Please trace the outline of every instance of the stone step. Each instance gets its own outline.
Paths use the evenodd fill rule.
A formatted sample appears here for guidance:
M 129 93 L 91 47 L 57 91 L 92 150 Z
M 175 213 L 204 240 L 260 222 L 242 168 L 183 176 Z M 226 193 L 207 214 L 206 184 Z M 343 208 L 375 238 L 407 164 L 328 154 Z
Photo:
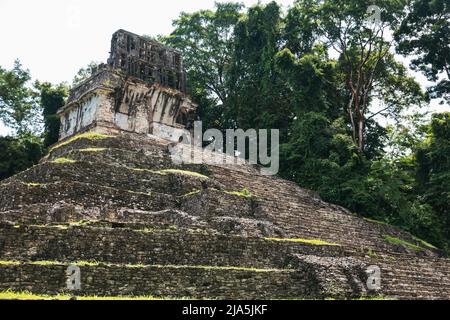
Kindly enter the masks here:
M 0 212 L 5 211 L 19 209 L 23 206 L 32 204 L 49 202 L 54 203 L 62 201 L 74 204 L 81 204 L 86 207 L 94 207 L 106 210 L 110 208 L 115 208 L 132 205 L 135 209 L 141 209 L 162 210 L 175 207 L 175 203 L 174 196 L 156 193 L 146 193 L 136 192 L 129 190 L 118 189 L 104 186 L 73 181 L 71 182 L 62 182 L 48 183 L 43 185 L 37 184 L 29 184 L 19 181 L 13 180 L 6 183 L 0 183 Z
M 254 268 L 290 268 L 290 258 L 293 253 L 300 253 L 305 255 L 326 256 L 342 256 L 346 254 L 343 248 L 336 246 L 272 240 L 260 238 L 229 236 L 202 229 L 195 229 L 168 227 L 168 229 L 159 229 L 149 225 L 122 224 L 107 222 L 84 222 L 76 224 L 42 225 L 22 225 L 0 224 L 0 260 L 41 261 L 49 260 L 54 261 L 98 261 L 114 263 L 188 265 L 198 264 L 212 266 L 225 266 L 238 264 L 243 267 Z
M 60 163 L 49 161 L 40 164 L 15 176 L 14 178 L 27 184 L 39 184 L 44 185 L 48 183 L 77 181 L 81 183 L 94 184 L 117 189 L 130 190 L 134 192 L 147 193 L 153 192 L 177 195 L 183 195 L 206 188 L 213 188 L 220 189 L 221 185 L 196 172 L 168 168 L 157 170 L 131 168 L 109 164 L 102 162 L 81 161 L 71 162 L 76 160 L 66 160 Z
M 90 264 L 80 262 L 81 290 L 77 291 L 68 291 L 67 286 L 67 270 L 70 263 L 49 262 L 17 263 L 5 261 L 0 264 L 0 290 L 27 291 L 36 294 L 60 294 L 70 292 L 75 295 L 98 296 L 146 296 L 179 298 L 186 297 L 202 299 L 281 299 L 304 298 L 318 298 L 322 296 L 316 279 L 307 272 L 300 270 L 252 269 L 233 267 L 185 266 L 161 266 Z

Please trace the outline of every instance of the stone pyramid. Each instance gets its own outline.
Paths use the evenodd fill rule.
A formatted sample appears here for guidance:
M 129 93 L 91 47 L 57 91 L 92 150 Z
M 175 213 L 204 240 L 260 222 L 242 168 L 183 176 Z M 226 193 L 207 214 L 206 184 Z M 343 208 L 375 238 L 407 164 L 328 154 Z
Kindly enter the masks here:
M 67 106 L 61 110 L 61 139 L 37 165 L 0 183 L 0 291 L 29 292 L 33 294 L 91 296 L 222 299 L 339 299 L 362 298 L 439 299 L 450 298 L 450 261 L 442 257 L 437 249 L 407 233 L 385 224 L 364 219 L 340 207 L 326 203 L 313 193 L 282 179 L 262 175 L 252 166 L 245 164 L 230 166 L 173 163 L 170 149 L 176 139 L 168 128 L 183 129 L 195 106 L 181 90 L 168 82 L 131 77 L 110 65 L 73 90 Z M 113 40 L 128 46 L 130 57 L 141 40 L 138 36 L 121 31 Z

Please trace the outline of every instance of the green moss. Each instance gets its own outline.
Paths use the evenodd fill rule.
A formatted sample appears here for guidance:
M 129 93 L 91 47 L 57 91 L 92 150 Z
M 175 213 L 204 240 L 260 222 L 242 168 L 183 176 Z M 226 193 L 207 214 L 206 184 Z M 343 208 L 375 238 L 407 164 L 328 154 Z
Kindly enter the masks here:
M 75 221 L 69 222 L 69 225 L 72 226 L 86 226 L 92 224 L 97 223 L 100 221 L 98 220 L 82 220 L 78 221 Z
M 365 218 L 365 216 L 363 219 L 369 222 L 378 224 L 383 225 L 389 225 L 388 223 L 381 221 L 369 218 Z
M 49 153 L 50 153 L 61 147 L 69 144 L 77 140 L 82 139 L 95 140 L 99 140 L 108 138 L 112 137 L 112 136 L 91 132 L 87 132 L 77 135 L 76 135 L 50 148 Z
M 204 175 L 197 172 L 189 171 L 185 170 L 173 169 L 153 170 L 140 168 L 135 168 L 127 167 L 127 169 L 138 172 L 147 172 L 155 174 L 163 175 L 164 176 L 170 174 L 177 174 L 191 176 L 207 179 L 208 179 L 208 177 Z
M 12 261 L 0 260 L 0 265 L 19 265 L 22 263 L 17 261 Z
M 366 252 L 365 250 L 365 254 L 366 254 L 371 258 L 375 259 L 379 258 L 377 254 L 372 248 L 368 248 Z
M 45 185 L 42 183 L 23 183 L 27 186 L 32 187 L 39 187 Z
M 34 294 L 28 291 L 16 292 L 11 290 L 8 290 L 0 292 L 0 300 L 67 300 L 72 299 L 73 296 L 60 294 L 56 295 L 42 295 Z M 74 296 L 78 300 L 184 300 L 188 299 L 191 300 L 191 298 L 181 297 L 183 298 L 156 297 L 149 296 L 118 296 L 114 297 L 110 296 L 109 297 L 93 296 Z
M 208 179 L 208 177 L 204 175 L 197 172 L 189 171 L 185 170 L 173 169 L 165 169 L 163 170 L 155 171 L 155 173 L 162 174 L 162 175 L 169 174 L 176 174 L 192 176 L 201 178 Z
M 83 152 L 101 152 L 107 150 L 106 148 L 86 148 L 84 149 L 78 149 L 78 151 Z
M 238 267 L 230 266 L 213 266 L 191 265 L 153 265 L 153 267 L 163 268 L 182 269 L 192 269 L 215 270 L 226 270 L 231 271 L 229 270 L 242 271 L 248 271 L 260 273 L 269 272 L 293 272 L 296 270 L 287 269 L 283 269 L 267 268 L 269 269 L 255 268 Z
M 424 250 L 423 248 L 419 246 L 402 239 L 388 235 L 383 235 L 384 239 L 390 243 L 396 245 L 402 245 L 410 248 L 414 250 L 420 251 Z
M 398 227 L 394 226 L 391 225 L 386 222 L 376 220 L 368 218 L 364 218 L 366 221 L 383 225 L 386 225 L 391 227 L 397 230 L 401 230 L 405 232 L 408 232 Z M 432 249 L 436 249 L 437 250 L 438 248 L 427 242 L 415 236 L 410 234 L 413 239 L 419 242 L 424 246 Z M 416 247 L 417 247 L 419 247 L 415 245 L 410 243 L 408 243 Z M 422 249 L 424 248 L 420 248 L 420 247 L 418 248 Z
M 58 158 L 52 161 L 51 162 L 51 163 L 58 164 L 69 164 L 76 163 L 76 161 L 74 160 L 62 157 L 60 158 Z
M 320 240 L 314 239 L 298 239 L 278 238 L 266 238 L 264 239 L 269 241 L 286 242 L 303 243 L 307 244 L 316 245 L 338 246 L 340 246 L 340 245 L 336 243 L 332 243 Z
M 182 197 L 187 197 L 199 194 L 201 191 L 202 190 L 195 190 L 193 191 L 183 195 Z
M 256 268 L 250 268 L 230 266 L 214 266 L 192 265 L 155 265 L 133 264 L 119 264 L 91 261 L 62 262 L 56 261 L 40 261 L 22 262 L 16 261 L 10 260 L 12 261 L 0 261 L 0 265 L 23 265 L 62 266 L 67 266 L 71 265 L 82 266 L 100 266 L 130 268 L 146 268 L 151 267 L 155 268 L 180 269 L 191 269 L 214 270 L 233 270 L 240 271 L 263 272 L 292 272 L 295 270 L 287 269 L 280 269 L 270 268 L 266 269 Z
M 245 198 L 252 198 L 253 196 L 250 191 L 246 188 L 245 187 L 242 191 L 226 192 L 224 193 L 231 195 L 233 195 Z
M 156 229 L 154 228 L 147 228 L 149 227 L 141 229 L 140 230 L 136 230 L 137 232 L 148 233 L 154 233 Z
M 432 249 L 436 249 L 437 250 L 438 248 L 427 242 L 415 236 L 412 236 L 414 240 L 418 241 L 419 242 L 423 245 L 427 247 Z

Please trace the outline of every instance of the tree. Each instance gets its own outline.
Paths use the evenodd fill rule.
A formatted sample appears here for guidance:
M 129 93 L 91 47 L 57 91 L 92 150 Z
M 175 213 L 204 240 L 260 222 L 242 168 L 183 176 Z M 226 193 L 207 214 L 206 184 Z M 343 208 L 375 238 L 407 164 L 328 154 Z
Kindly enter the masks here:
M 407 55 L 412 54 L 416 56 L 410 64 L 413 69 L 420 70 L 425 74 L 430 81 L 439 82 L 429 90 L 433 98 L 437 98 L 442 97 L 450 100 L 450 5 L 448 1 L 444 0 L 414 0 L 409 3 L 407 16 L 396 31 L 395 36 L 398 52 Z
M 192 13 L 182 13 L 178 19 L 173 22 L 174 30 L 169 36 L 161 38 L 163 42 L 177 49 L 181 52 L 189 80 L 189 90 L 195 100 L 199 102 L 199 111 L 204 121 L 204 127 L 225 127 L 224 107 L 227 103 L 229 91 L 227 78 L 231 62 L 234 38 L 233 34 L 235 26 L 241 16 L 242 5 L 235 3 L 216 3 L 215 10 L 202 10 Z
M 99 64 L 98 62 L 92 61 L 87 65 L 87 66 L 80 69 L 79 70 L 76 75 L 73 79 L 72 83 L 72 87 L 74 87 L 78 85 L 82 82 L 87 79 L 91 76 L 97 71 Z
M 39 102 L 42 109 L 45 129 L 44 134 L 44 146 L 47 147 L 57 142 L 59 138 L 60 121 L 58 115 L 56 114 L 59 108 L 63 107 L 65 103 L 65 99 L 68 95 L 68 89 L 67 85 L 63 83 L 58 85 L 53 85 L 46 82 L 42 83 L 36 82 L 35 86 L 39 91 Z
M 245 129 L 251 128 L 258 129 L 273 128 L 280 129 L 281 141 L 286 139 L 286 129 L 294 116 L 289 107 L 289 89 L 277 68 L 275 57 L 281 48 L 282 42 L 282 24 L 281 9 L 275 1 L 264 6 L 260 5 L 249 8 L 246 17 L 240 20 L 235 29 L 235 37 L 233 59 L 229 80 L 230 95 L 228 107 L 235 126 Z
M 386 36 L 389 31 L 394 29 L 401 19 L 404 4 L 400 1 L 375 1 L 384 12 L 380 20 L 375 23 L 368 23 L 367 10 L 373 1 L 338 0 L 324 0 L 317 8 L 320 31 L 326 40 L 326 44 L 340 55 L 339 62 L 342 73 L 342 80 L 348 95 L 348 101 L 346 109 L 352 130 L 352 139 L 362 153 L 366 147 L 367 121 L 376 97 L 386 104 L 383 111 L 400 106 L 408 107 L 409 103 L 421 95 L 418 85 L 414 85 L 414 81 L 406 73 L 400 64 L 396 63 L 391 53 L 392 41 L 388 41 Z M 411 97 L 406 103 L 398 103 L 399 98 Z M 406 89 L 397 85 L 405 81 L 409 84 Z M 391 94 L 386 96 L 387 91 Z
M 428 137 L 418 148 L 416 152 L 417 170 L 417 194 L 428 204 L 434 209 L 445 226 L 445 234 L 446 238 L 450 243 L 450 212 L 449 208 L 450 194 L 450 112 L 433 114 L 431 123 L 428 127 Z
M 41 122 L 39 108 L 36 102 L 36 95 L 29 84 L 31 77 L 29 71 L 24 69 L 18 60 L 16 60 L 11 70 L 6 70 L 0 67 L 0 119 L 7 126 L 13 129 L 20 134 L 27 132 L 34 132 L 39 131 Z
M 299 57 L 303 54 L 310 53 L 319 38 L 319 20 L 316 19 L 319 0 L 297 0 L 288 11 L 286 16 L 284 19 L 283 34 L 283 38 L 286 42 L 285 47 L 289 49 L 291 53 L 298 57 Z
M 39 161 L 43 154 L 43 148 L 41 140 L 32 134 L 25 134 L 19 137 L 0 137 L 0 155 L 0 180 L 7 178 L 32 166 Z

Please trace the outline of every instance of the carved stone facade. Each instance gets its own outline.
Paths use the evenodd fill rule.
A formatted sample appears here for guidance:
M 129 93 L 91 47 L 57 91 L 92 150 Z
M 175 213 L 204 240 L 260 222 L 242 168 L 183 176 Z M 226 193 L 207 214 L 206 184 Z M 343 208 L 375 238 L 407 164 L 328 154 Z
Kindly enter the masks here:
M 178 141 L 190 121 L 194 120 L 194 112 L 197 106 L 184 92 L 184 73 L 180 56 L 172 49 L 168 49 L 153 41 L 148 40 L 119 29 L 113 36 L 109 66 L 102 64 L 94 75 L 76 87 L 72 88 L 67 104 L 58 111 L 61 121 L 60 140 L 64 139 L 78 133 L 88 131 L 111 134 L 122 132 L 128 132 L 154 135 L 172 141 Z M 160 60 L 148 60 L 156 51 Z M 153 82 L 153 73 L 147 70 L 157 70 L 157 79 Z M 172 74 L 177 75 L 173 83 Z

